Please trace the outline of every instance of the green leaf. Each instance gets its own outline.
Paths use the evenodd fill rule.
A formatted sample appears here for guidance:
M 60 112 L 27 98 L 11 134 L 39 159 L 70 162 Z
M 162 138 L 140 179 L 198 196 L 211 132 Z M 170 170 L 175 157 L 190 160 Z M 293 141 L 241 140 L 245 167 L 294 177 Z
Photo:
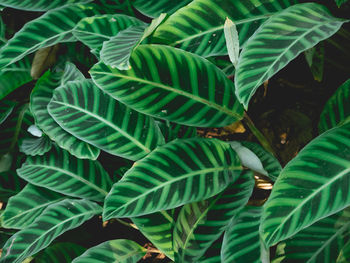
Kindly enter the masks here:
M 74 243 L 62 242 L 51 245 L 34 257 L 35 259 L 35 263 L 71 263 L 73 259 L 74 259 L 82 254 L 87 250 L 83 247 Z
M 51 205 L 28 227 L 16 233 L 8 240 L 4 246 L 0 260 L 1 263 L 20 263 L 26 258 L 34 254 L 48 246 L 55 238 L 69 230 L 77 227 L 95 215 L 101 213 L 101 207 L 94 203 L 87 200 L 79 200 L 67 199 L 58 203 Z
M 276 252 L 276 258 L 273 262 L 285 262 L 302 263 L 306 262 L 310 263 L 323 262 L 335 262 L 342 248 L 350 236 L 350 209 L 346 209 L 336 214 L 328 217 L 327 217 L 317 222 L 301 231 L 291 238 L 279 243 Z
M 0 49 L 0 69 L 15 62 L 27 55 L 36 51 L 41 48 L 53 45 L 62 42 L 71 42 L 76 40 L 72 33 L 72 29 L 83 17 L 95 15 L 98 11 L 98 7 L 91 4 L 87 5 L 77 4 L 71 4 L 73 5 L 68 5 L 61 8 L 50 10 L 40 17 L 25 24 L 23 28 L 16 33 L 7 43 L 7 44 Z
M 16 194 L 20 191 L 24 184 L 24 183 L 18 176 L 14 171 L 6 171 L 4 172 L 0 172 L 0 201 L 3 202 L 7 202 L 7 199 L 12 196 Z
M 187 126 L 182 125 L 166 121 L 158 121 L 157 123 L 164 137 L 166 142 L 169 142 L 175 139 L 178 139 L 183 138 L 183 139 L 195 137 L 197 136 L 197 131 L 195 127 Z
M 324 71 L 325 51 L 325 47 L 324 42 L 320 42 L 319 44 L 312 48 L 307 50 L 304 52 L 305 56 L 305 57 L 310 68 L 311 73 L 312 73 L 315 80 L 319 82 L 321 82 L 323 78 Z
M 238 62 L 240 46 L 239 48 L 239 39 L 237 29 L 235 24 L 228 18 L 227 17 L 224 26 L 224 33 L 226 42 L 226 46 L 228 51 L 228 53 L 230 60 L 236 68 Z
M 63 195 L 50 191 L 44 188 L 39 187 L 29 184 L 27 184 L 18 194 L 10 198 L 8 203 L 1 217 L 1 226 L 5 228 L 23 229 L 32 223 L 45 209 L 48 206 L 64 199 Z
M 78 138 L 91 144 L 111 154 L 133 160 L 137 160 L 149 154 L 158 144 L 162 144 L 164 140 L 158 127 L 153 119 L 130 109 L 112 98 L 94 85 L 92 81 L 87 80 L 83 81 L 77 81 L 68 83 L 55 90 L 54 95 L 48 106 L 48 110 L 50 114 L 61 127 Z
M 7 39 L 5 37 L 5 29 L 6 31 L 5 25 L 1 17 L 0 19 L 0 47 L 4 45 L 5 43 L 6 45 Z M 0 11 L 2 11 L 1 9 L 1 5 L 0 7 Z
M 100 150 L 87 143 L 80 140 L 70 134 L 63 129 L 56 123 L 47 110 L 47 106 L 52 98 L 54 89 L 65 84 L 69 81 L 76 80 L 82 80 L 85 78 L 74 65 L 70 63 L 66 63 L 64 70 L 58 68 L 53 72 L 48 71 L 38 80 L 31 94 L 30 101 L 30 107 L 35 119 L 36 124 L 53 140 L 62 148 L 68 151 L 78 158 L 97 159 L 100 152 Z
M 316 3 L 306 3 L 292 6 L 274 15 L 259 28 L 249 40 L 244 47 L 241 53 L 236 71 L 235 82 L 237 96 L 246 109 L 250 100 L 259 86 L 269 79 L 284 67 L 300 53 L 308 49 L 337 32 L 345 20 L 338 19 L 331 16 L 326 8 Z
M 111 37 L 116 36 L 119 32 L 128 28 L 132 26 L 136 26 L 145 25 L 143 22 L 133 17 L 128 16 L 120 14 L 116 14 L 112 15 L 100 15 L 89 17 L 84 18 L 75 26 L 73 30 L 73 34 L 78 40 L 82 42 L 90 48 L 93 53 L 98 54 L 102 47 L 103 42 L 111 39 Z
M 17 104 L 16 102 L 7 100 L 2 100 L 0 103 L 0 125 L 7 119 L 12 112 L 15 107 Z
M 104 205 L 103 219 L 106 220 L 116 217 L 134 217 L 174 208 L 184 204 L 199 201 L 214 196 L 223 190 L 231 183 L 236 180 L 241 171 L 241 167 L 237 156 L 228 144 L 215 139 L 196 139 L 175 140 L 163 146 L 157 148 L 147 156 L 134 164 L 132 168 L 125 174 L 121 180 L 114 184 L 112 189 L 106 198 Z
M 107 241 L 101 244 L 91 248 L 87 250 L 84 254 L 72 261 L 72 263 L 112 263 L 116 262 L 125 263 L 136 263 L 146 254 L 147 250 L 139 245 L 135 242 L 130 240 L 122 239 L 113 240 Z
M 139 217 L 135 217 L 131 218 L 132 222 L 136 225 L 141 233 L 155 246 L 163 253 L 172 260 L 174 260 L 173 241 L 173 231 L 175 223 L 174 218 L 174 210 L 170 210 L 166 211 L 162 211 L 155 213 Z
M 348 121 L 350 117 L 350 102 L 349 104 L 350 96 L 350 79 L 343 83 L 326 103 L 320 116 L 320 119 L 318 127 L 320 133 L 324 132 L 338 125 L 340 125 Z
M 207 250 L 203 257 L 198 261 L 195 263 L 222 263 L 220 254 L 221 254 L 222 241 L 223 235 L 213 243 Z
M 74 197 L 85 198 L 92 200 L 101 201 L 105 198 L 110 188 L 112 183 L 107 173 L 98 161 L 84 160 L 73 157 L 66 151 L 54 145 L 51 150 L 51 151 L 42 156 L 29 156 L 21 168 L 17 169 L 17 172 L 20 177 L 33 184 L 39 186 L 44 187 L 57 192 Z
M 236 181 L 228 186 L 225 191 L 207 200 L 202 201 L 185 205 L 180 211 L 174 230 L 174 249 L 176 262 L 195 262 L 203 256 L 206 251 L 221 235 L 225 230 L 232 218 L 248 201 L 252 193 L 254 186 L 254 177 L 252 172 L 243 173 Z
M 193 0 L 180 0 L 176 1 L 156 0 L 134 0 L 132 4 L 138 11 L 147 16 L 152 17 L 157 17 L 162 13 L 172 14 L 173 13 L 177 10 L 184 6 L 192 1 Z
M 345 263 L 349 262 L 350 258 L 350 241 L 348 241 L 343 247 L 340 252 L 338 257 L 336 263 Z
M 248 206 L 242 209 L 236 217 L 234 217 L 227 229 L 224 236 L 221 253 L 221 262 L 238 262 L 246 263 L 244 262 L 257 263 L 262 262 L 260 259 L 260 251 L 261 247 L 259 235 L 259 229 L 262 207 L 256 207 Z
M 35 156 L 36 155 L 42 155 L 50 150 L 52 145 L 50 138 L 45 135 L 44 135 L 39 138 L 26 138 L 20 141 L 19 148 L 19 150 L 27 155 Z
M 207 127 L 228 125 L 242 118 L 244 110 L 235 97 L 233 84 L 217 67 L 201 57 L 175 48 L 158 45 L 140 45 L 132 54 L 130 60 L 131 69 L 127 71 L 121 71 L 107 66 L 100 62 L 91 69 L 90 73 L 95 83 L 103 90 L 116 99 L 136 110 L 149 115 L 186 125 Z
M 262 219 L 262 235 L 267 245 L 270 246 L 278 242 L 294 235 L 301 230 L 321 219 L 335 213 L 340 210 L 350 205 L 350 191 L 348 181 L 350 173 L 350 140 L 349 136 L 350 130 L 350 123 L 344 125 L 330 130 L 317 137 L 306 146 L 299 153 L 282 171 L 275 184 L 268 200 L 264 207 Z
M 295 0 L 256 0 L 252 1 L 242 0 L 223 0 L 219 1 L 213 0 L 195 0 L 172 15 L 157 29 L 154 35 L 154 42 L 168 44 L 205 57 L 214 56 L 221 56 L 227 54 L 224 32 L 223 31 L 225 19 L 228 18 L 233 21 L 237 28 L 240 38 L 240 44 L 242 47 L 249 37 L 253 34 L 260 24 L 273 14 L 287 7 L 296 2 Z
M 92 1 L 90 0 L 49 0 L 51 1 L 43 0 L 38 0 L 34 1 L 28 0 L 0 0 L 0 4 L 6 7 L 10 7 L 12 8 L 30 11 L 46 11 L 69 4 L 76 3 L 87 3 Z
M 336 3 L 338 7 L 339 7 L 343 4 L 347 2 L 349 0 L 335 0 Z

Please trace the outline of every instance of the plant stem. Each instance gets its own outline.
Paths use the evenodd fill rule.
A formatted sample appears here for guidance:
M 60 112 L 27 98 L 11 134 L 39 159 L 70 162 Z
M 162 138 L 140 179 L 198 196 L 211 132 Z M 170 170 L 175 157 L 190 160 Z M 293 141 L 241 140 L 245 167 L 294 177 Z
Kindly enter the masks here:
M 117 218 L 116 220 L 120 223 L 124 225 L 135 229 L 138 230 L 138 229 L 135 224 L 129 223 Z
M 249 128 L 254 135 L 265 149 L 276 157 L 277 157 L 276 153 L 275 151 L 266 138 L 256 127 L 253 122 L 247 114 L 248 113 L 244 112 L 244 116 L 243 121 Z

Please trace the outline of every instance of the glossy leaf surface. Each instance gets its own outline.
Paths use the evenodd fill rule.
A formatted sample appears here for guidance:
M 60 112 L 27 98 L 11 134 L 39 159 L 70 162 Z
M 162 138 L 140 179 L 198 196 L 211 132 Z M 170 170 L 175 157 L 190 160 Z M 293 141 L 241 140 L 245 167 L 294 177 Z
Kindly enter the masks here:
M 136 110 L 149 115 L 186 125 L 207 127 L 228 125 L 242 118 L 243 109 L 235 97 L 233 83 L 216 67 L 205 59 L 190 53 L 170 47 L 158 45 L 140 45 L 133 53 L 130 59 L 131 70 L 121 71 L 107 66 L 100 62 L 91 69 L 90 73 L 95 83 L 103 90 L 116 99 Z
M 158 17 L 161 13 L 165 13 L 169 14 L 173 13 L 177 10 L 189 3 L 192 1 L 190 0 L 169 1 L 165 0 L 135 0 L 134 2 L 133 0 L 133 5 L 138 11 L 147 16 L 152 17 Z
M 87 80 L 71 82 L 55 90 L 54 95 L 48 106 L 48 110 L 50 114 L 61 127 L 78 138 L 103 150 L 111 154 L 116 155 L 133 160 L 137 160 L 147 155 L 159 144 L 163 144 L 163 138 L 158 127 L 152 118 L 134 111 L 110 97 L 94 85 L 92 81 Z
M 67 4 L 78 3 L 85 3 L 92 2 L 89 0 L 49 0 L 51 1 L 43 0 L 38 0 L 34 1 L 28 0 L 0 0 L 0 4 L 4 6 L 13 8 L 18 9 L 30 11 L 45 11 L 59 7 L 61 7 Z
M 308 49 L 337 32 L 345 20 L 334 18 L 325 7 L 315 3 L 306 3 L 292 6 L 274 15 L 259 28 L 249 40 L 242 50 L 236 70 L 235 84 L 236 88 L 236 94 L 246 109 L 248 108 L 248 104 L 258 87 L 284 67 L 300 53 Z
M 83 254 L 79 257 L 72 261 L 72 263 L 112 263 L 116 262 L 121 263 L 136 263 L 146 254 L 147 250 L 139 245 L 135 242 L 130 240 L 122 239 L 117 239 L 115 240 L 110 240 L 89 249 Z
M 349 183 L 350 165 L 349 161 L 350 155 L 350 123 L 345 125 L 331 129 L 313 140 L 291 161 L 287 165 L 282 171 L 275 184 L 268 200 L 264 207 L 261 230 L 265 242 L 270 246 L 280 241 L 292 236 L 301 230 L 321 219 L 337 212 L 350 204 Z
M 114 217 L 128 217 L 139 216 L 177 207 L 184 204 L 199 201 L 211 197 L 220 192 L 231 183 L 236 180 L 240 173 L 241 167 L 238 158 L 229 145 L 218 140 L 202 139 L 189 139 L 185 140 L 176 140 L 158 148 L 141 160 L 135 163 L 131 169 L 124 175 L 122 179 L 115 184 L 105 200 L 103 218 L 107 220 Z
M 1 263 L 19 263 L 28 257 L 38 252 L 46 247 L 58 236 L 71 229 L 76 228 L 96 214 L 100 213 L 102 209 L 96 204 L 87 200 L 78 200 L 66 199 L 50 206 L 28 227 L 16 233 L 8 240 L 4 246 L 0 260 Z
M 26 138 L 21 141 L 20 142 L 19 148 L 21 152 L 26 153 L 24 154 L 34 156 L 37 155 L 42 155 L 50 150 L 52 145 L 50 138 L 45 135 L 44 135 L 39 138 Z
M 54 191 L 67 195 L 81 198 L 85 198 L 98 201 L 102 201 L 108 193 L 112 183 L 107 173 L 98 161 L 85 160 L 79 159 L 71 155 L 66 151 L 54 145 L 51 150 L 51 151 L 42 156 L 29 156 L 21 168 L 17 170 L 18 175 L 27 181 L 35 185 L 47 188 Z

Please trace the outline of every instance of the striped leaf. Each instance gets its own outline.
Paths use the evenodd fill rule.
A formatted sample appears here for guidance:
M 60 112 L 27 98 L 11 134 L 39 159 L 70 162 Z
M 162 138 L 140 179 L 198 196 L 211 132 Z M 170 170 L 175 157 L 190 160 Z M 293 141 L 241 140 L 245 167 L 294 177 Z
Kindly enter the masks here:
M 162 144 L 164 140 L 158 127 L 153 119 L 130 109 L 112 98 L 94 85 L 92 81 L 87 80 L 71 82 L 55 90 L 54 95 L 48 106 L 48 110 L 50 114 L 61 127 L 78 138 L 91 144 L 111 154 L 116 155 L 133 160 L 137 160 L 149 154 L 158 144 Z
M 229 185 L 225 191 L 210 199 L 185 205 L 181 210 L 177 219 L 174 231 L 174 249 L 176 262 L 195 262 L 203 256 L 206 251 L 222 234 L 232 218 L 248 201 L 252 193 L 254 185 L 254 177 L 252 172 L 242 173 L 242 175 L 235 182 Z
M 341 5 L 349 1 L 347 0 L 335 0 L 336 3 L 338 7 L 341 7 Z
M 168 18 L 158 29 L 154 35 L 154 42 L 168 44 L 205 57 L 214 56 L 227 55 L 227 51 L 223 29 L 225 20 L 227 17 L 234 22 L 238 30 L 241 47 L 246 41 L 255 31 L 263 21 L 273 14 L 287 7 L 296 2 L 296 0 L 257 0 L 253 1 L 241 0 L 223 0 L 219 1 L 213 0 L 194 0 L 188 5 L 180 9 Z
M 346 209 L 332 216 L 330 216 L 319 221 L 301 231 L 293 237 L 282 242 L 278 245 L 274 262 L 285 262 L 302 263 L 306 262 L 310 263 L 323 262 L 335 262 L 342 248 L 350 237 L 350 209 Z
M 24 180 L 23 182 L 14 171 L 3 171 L 5 172 L 0 172 L 0 202 L 7 202 L 8 198 L 15 195 L 20 191 L 24 184 Z
M 261 218 L 262 207 L 257 207 L 247 206 L 232 220 L 225 233 L 222 246 L 221 255 L 221 262 L 232 262 L 243 263 L 248 262 L 253 263 L 266 262 L 268 261 L 261 261 L 260 256 L 260 250 L 261 248 L 259 234 L 260 216 Z
M 157 123 L 164 137 L 166 142 L 169 142 L 173 140 L 183 138 L 183 139 L 195 137 L 197 136 L 197 131 L 195 127 L 187 126 L 182 125 L 170 122 L 168 122 L 158 121 Z
M 0 125 L 7 119 L 12 112 L 15 107 L 17 103 L 13 101 L 7 100 L 2 100 L 0 103 Z
M 147 250 L 139 245 L 135 242 L 130 240 L 122 239 L 117 239 L 115 240 L 110 240 L 89 249 L 83 254 L 79 257 L 73 260 L 72 263 L 112 263 L 116 262 L 125 263 L 136 263 L 146 254 Z
M 30 226 L 14 234 L 6 243 L 3 248 L 0 260 L 1 263 L 19 263 L 28 257 L 38 252 L 46 247 L 58 236 L 69 230 L 77 227 L 95 215 L 100 213 L 102 209 L 96 204 L 87 200 L 81 200 L 65 199 L 65 200 L 49 206 Z
M 98 201 L 102 201 L 108 193 L 112 183 L 107 173 L 103 168 L 98 161 L 84 160 L 73 157 L 66 151 L 54 145 L 51 150 L 51 151 L 42 156 L 38 156 L 28 157 L 22 167 L 17 170 L 18 175 L 22 178 L 31 183 L 38 186 L 44 187 L 57 192 L 74 197 L 85 198 Z
M 343 83 L 326 103 L 322 112 L 320 116 L 320 119 L 318 127 L 320 133 L 321 133 L 338 125 L 340 125 L 350 120 L 350 78 L 344 83 Z
M 306 3 L 292 6 L 274 15 L 259 28 L 249 40 L 241 52 L 236 71 L 235 83 L 237 96 L 246 109 L 251 98 L 254 94 L 258 87 L 284 67 L 300 53 L 308 49 L 337 32 L 345 20 L 337 19 L 330 15 L 326 8 L 316 3 Z
M 155 246 L 170 259 L 174 261 L 173 240 L 173 231 L 175 223 L 174 218 L 174 208 L 173 210 L 163 211 L 139 217 L 133 217 L 132 221 L 138 228 L 141 233 Z
M 74 259 L 82 254 L 87 250 L 83 247 L 74 243 L 62 242 L 51 245 L 34 257 L 35 259 L 35 263 L 71 263 L 73 259 Z
M 90 0 L 49 0 L 51 1 L 43 0 L 38 0 L 34 1 L 28 0 L 1 0 L 0 3 L 2 6 L 9 7 L 17 9 L 32 11 L 45 11 L 49 10 L 66 5 L 66 4 L 77 3 L 87 3 L 92 1 Z
M 193 0 L 166 1 L 168 0 L 134 0 L 132 4 L 138 11 L 147 16 L 152 17 L 157 17 L 162 13 L 172 14 L 173 13 L 177 10 L 184 6 L 192 1 Z
M 68 5 L 61 8 L 50 10 L 40 17 L 25 24 L 23 28 L 16 33 L 7 43 L 7 44 L 0 49 L 0 69 L 19 60 L 27 55 L 36 51 L 41 48 L 47 47 L 62 42 L 71 42 L 76 40 L 72 33 L 72 30 L 76 24 L 83 18 L 87 16 L 94 16 L 98 11 L 98 7 L 91 4 L 89 5 L 74 4 Z
M 181 50 L 170 47 L 158 45 L 140 45 L 132 54 L 130 60 L 131 69 L 127 71 L 121 71 L 107 66 L 100 62 L 91 69 L 90 73 L 95 83 L 103 90 L 116 99 L 136 110 L 149 115 L 190 126 L 224 126 L 232 123 L 242 118 L 243 109 L 235 97 L 233 83 L 215 66 L 203 58 Z
M 336 263 L 346 263 L 350 261 L 350 241 L 348 241 L 343 247 L 340 252 L 338 257 Z
M 264 208 L 262 220 L 262 235 L 267 245 L 270 246 L 295 234 L 313 223 L 350 205 L 350 194 L 349 183 L 350 165 L 349 161 L 350 155 L 350 123 L 329 130 L 313 140 L 283 169 L 274 186 L 271 194 Z
M 98 15 L 96 16 L 83 18 L 73 29 L 73 34 L 78 40 L 82 42 L 89 47 L 94 54 L 99 54 L 102 47 L 103 42 L 111 39 L 111 37 L 116 36 L 119 32 L 128 28 L 128 27 L 135 26 L 146 25 L 143 22 L 133 17 L 128 16 L 120 14 L 115 14 L 113 15 Z
M 132 168 L 124 175 L 122 179 L 115 184 L 105 200 L 103 216 L 104 220 L 116 217 L 134 217 L 174 208 L 184 204 L 199 201 L 213 196 L 225 189 L 228 185 L 236 180 L 241 171 L 241 167 L 237 156 L 228 144 L 215 139 L 195 139 L 176 140 L 157 148 L 147 156 L 134 164 Z
M 64 196 L 46 189 L 29 184 L 27 184 L 18 194 L 10 198 L 8 203 L 1 217 L 1 226 L 5 228 L 23 229 L 32 223 L 45 209 L 48 206 L 64 199 Z
M 39 138 L 26 138 L 20 141 L 19 146 L 19 150 L 27 155 L 35 156 L 36 155 L 42 155 L 50 150 L 52 145 L 50 138 L 45 135 L 44 135 Z
M 5 43 L 6 45 L 7 40 L 5 36 L 5 32 L 6 28 L 5 29 L 5 24 L 1 18 L 0 19 L 0 47 L 4 45 Z M 0 11 L 2 11 L 1 9 Z
M 207 250 L 203 257 L 202 257 L 195 263 L 222 263 L 221 260 L 221 256 L 220 256 L 222 244 L 223 235 L 213 243 Z
M 31 94 L 30 101 L 30 107 L 35 119 L 36 124 L 53 140 L 62 148 L 68 151 L 75 156 L 79 158 L 96 159 L 100 152 L 100 150 L 87 143 L 80 140 L 70 134 L 63 129 L 56 123 L 47 110 L 47 106 L 52 98 L 54 89 L 61 85 L 63 85 L 72 80 L 84 80 L 83 76 L 73 64 L 67 63 L 63 71 L 58 69 L 52 72 L 48 71 L 38 80 Z

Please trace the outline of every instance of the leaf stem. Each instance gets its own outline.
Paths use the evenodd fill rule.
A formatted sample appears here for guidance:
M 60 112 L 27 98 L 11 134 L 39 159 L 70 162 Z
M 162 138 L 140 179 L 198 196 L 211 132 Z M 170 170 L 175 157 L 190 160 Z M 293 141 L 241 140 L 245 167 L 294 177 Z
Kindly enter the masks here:
M 243 122 L 246 124 L 253 134 L 258 140 L 265 149 L 276 157 L 277 157 L 276 153 L 272 146 L 271 146 L 269 142 L 266 138 L 257 128 L 254 124 L 253 122 L 246 112 L 244 112 L 244 115 Z
M 137 226 L 135 224 L 129 223 L 117 218 L 116 220 L 120 223 L 128 227 L 134 228 L 134 229 L 138 230 Z

